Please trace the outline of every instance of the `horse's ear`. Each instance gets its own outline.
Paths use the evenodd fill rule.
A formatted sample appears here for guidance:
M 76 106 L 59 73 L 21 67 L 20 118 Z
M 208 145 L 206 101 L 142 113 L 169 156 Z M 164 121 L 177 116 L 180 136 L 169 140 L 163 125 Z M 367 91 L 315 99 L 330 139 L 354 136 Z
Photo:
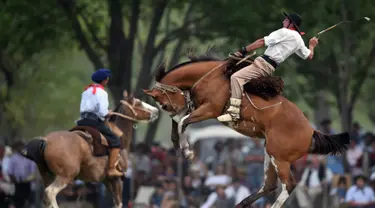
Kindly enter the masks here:
M 124 98 L 128 97 L 128 91 L 125 89 L 123 92 L 123 96 Z

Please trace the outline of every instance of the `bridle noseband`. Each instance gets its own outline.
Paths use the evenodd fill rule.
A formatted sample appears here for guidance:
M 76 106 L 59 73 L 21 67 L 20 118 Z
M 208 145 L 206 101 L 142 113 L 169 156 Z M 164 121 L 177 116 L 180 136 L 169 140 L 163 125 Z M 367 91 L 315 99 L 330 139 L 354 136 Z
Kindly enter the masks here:
M 179 114 L 185 111 L 188 112 L 190 112 L 194 110 L 194 104 L 190 97 L 190 90 L 182 90 L 179 88 L 178 87 L 169 85 L 163 84 L 159 82 L 155 82 L 155 84 L 153 88 L 154 89 L 160 90 L 162 94 L 166 95 L 169 105 L 171 105 L 174 111 L 175 112 L 171 113 L 170 117 L 174 117 L 174 116 Z M 172 101 L 168 93 L 169 92 L 175 93 L 180 92 L 180 94 L 184 96 L 185 102 L 184 107 L 178 109 L 177 105 Z

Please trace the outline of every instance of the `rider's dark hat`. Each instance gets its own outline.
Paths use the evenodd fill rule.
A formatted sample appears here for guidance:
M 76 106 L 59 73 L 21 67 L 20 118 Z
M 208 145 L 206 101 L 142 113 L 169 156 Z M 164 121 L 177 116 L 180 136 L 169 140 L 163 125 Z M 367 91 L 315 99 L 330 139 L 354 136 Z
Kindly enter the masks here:
M 99 83 L 101 82 L 109 77 L 111 77 L 111 71 L 107 69 L 100 69 L 96 71 L 92 74 L 92 81 L 97 82 L 95 83 Z
M 287 18 L 292 22 L 296 29 L 301 35 L 304 34 L 304 33 L 300 31 L 300 27 L 302 22 L 302 19 L 300 15 L 296 13 L 289 13 L 289 14 L 285 12 L 283 12 L 283 15 Z

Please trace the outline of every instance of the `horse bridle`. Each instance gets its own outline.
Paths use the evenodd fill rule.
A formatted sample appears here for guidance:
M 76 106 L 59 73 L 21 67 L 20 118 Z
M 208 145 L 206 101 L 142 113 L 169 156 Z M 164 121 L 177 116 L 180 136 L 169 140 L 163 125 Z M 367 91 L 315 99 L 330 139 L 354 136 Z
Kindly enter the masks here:
M 160 91 L 161 91 L 162 94 L 165 94 L 168 100 L 169 106 L 170 104 L 175 112 L 171 113 L 170 116 L 172 118 L 177 115 L 184 113 L 188 113 L 192 112 L 195 108 L 194 103 L 191 98 L 191 90 L 195 88 L 200 81 L 217 69 L 221 67 L 227 63 L 225 62 L 221 64 L 220 64 L 212 69 L 204 75 L 198 80 L 194 83 L 190 90 L 182 90 L 179 88 L 175 86 L 169 85 L 164 84 L 156 81 L 152 89 L 156 89 Z M 184 107 L 178 109 L 177 105 L 173 103 L 168 93 L 168 92 L 177 93 L 175 92 L 180 92 L 180 94 L 184 96 L 185 102 Z
M 126 119 L 137 122 L 146 123 L 150 123 L 147 121 L 145 121 L 134 118 L 135 117 L 139 114 L 136 111 L 136 109 L 144 112 L 150 113 L 151 116 L 152 112 L 150 110 L 139 108 L 141 107 L 135 106 L 131 104 L 127 101 L 123 100 L 120 100 L 120 102 L 122 105 L 126 105 L 132 112 L 134 115 L 134 117 L 128 116 L 121 113 L 113 112 L 112 111 L 112 115 L 115 115 L 123 118 Z
M 160 90 L 162 94 L 163 94 L 167 97 L 168 101 L 168 104 L 171 105 L 174 111 L 175 112 L 171 113 L 170 117 L 174 117 L 174 116 L 179 114 L 185 111 L 188 112 L 194 110 L 194 104 L 190 97 L 190 90 L 182 90 L 179 88 L 175 86 L 168 85 L 160 83 L 161 82 L 156 82 L 153 88 L 154 89 Z M 183 96 L 185 100 L 184 107 L 178 109 L 177 105 L 172 101 L 168 93 L 169 92 L 175 93 L 179 92 Z

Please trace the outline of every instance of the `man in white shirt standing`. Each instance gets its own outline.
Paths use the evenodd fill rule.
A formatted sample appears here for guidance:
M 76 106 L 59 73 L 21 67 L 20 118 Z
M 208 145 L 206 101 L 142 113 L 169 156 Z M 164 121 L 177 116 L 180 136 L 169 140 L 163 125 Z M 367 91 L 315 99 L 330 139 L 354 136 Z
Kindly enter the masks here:
M 108 176 L 111 177 L 120 177 L 124 175 L 124 174 L 115 168 L 115 163 L 118 157 L 120 150 L 120 139 L 104 124 L 105 117 L 112 115 L 108 109 L 109 105 L 108 95 L 104 87 L 108 84 L 111 74 L 110 70 L 106 69 L 98 69 L 92 76 L 92 80 L 97 84 L 90 84 L 85 90 L 82 95 L 80 106 L 80 120 L 76 122 L 78 126 L 90 126 L 94 127 L 100 131 L 104 135 L 108 142 L 110 148 Z
M 348 203 L 349 207 L 354 208 L 370 207 L 374 207 L 375 203 L 375 196 L 374 192 L 372 188 L 366 184 L 367 180 L 367 178 L 363 175 L 357 175 L 354 179 L 355 183 L 356 184 L 352 185 L 346 193 L 345 200 L 346 203 Z
M 238 71 L 231 76 L 231 91 L 230 106 L 225 114 L 218 117 L 217 119 L 221 122 L 237 121 L 240 117 L 240 110 L 243 87 L 243 85 L 251 79 L 270 75 L 274 72 L 278 65 L 285 61 L 291 54 L 296 54 L 303 59 L 308 59 L 312 60 L 314 53 L 314 48 L 318 43 L 318 39 L 315 37 L 311 38 L 309 42 L 309 48 L 306 47 L 301 35 L 305 34 L 299 30 L 302 21 L 301 17 L 295 13 L 288 14 L 284 12 L 285 18 L 283 22 L 283 28 L 279 29 L 264 37 L 257 40 L 251 44 L 245 47 L 243 47 L 238 51 L 234 53 L 234 56 L 243 57 L 247 52 L 255 50 L 262 47 L 267 46 L 267 48 L 263 55 L 257 57 L 254 61 L 254 63 Z

